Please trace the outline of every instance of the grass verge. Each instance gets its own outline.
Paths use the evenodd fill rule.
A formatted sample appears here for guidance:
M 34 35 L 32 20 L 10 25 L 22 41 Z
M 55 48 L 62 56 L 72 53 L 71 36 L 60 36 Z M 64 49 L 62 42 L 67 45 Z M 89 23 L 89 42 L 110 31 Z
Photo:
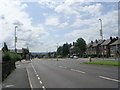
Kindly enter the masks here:
M 120 66 L 120 62 L 114 61 L 94 61 L 90 62 L 84 62 L 84 64 L 92 64 L 99 65 L 103 65 L 116 66 Z

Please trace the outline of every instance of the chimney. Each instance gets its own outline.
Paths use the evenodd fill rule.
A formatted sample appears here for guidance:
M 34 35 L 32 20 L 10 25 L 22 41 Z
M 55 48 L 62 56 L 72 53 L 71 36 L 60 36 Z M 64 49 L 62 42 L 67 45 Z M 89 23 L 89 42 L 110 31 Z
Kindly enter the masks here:
M 93 41 L 91 41 L 91 44 L 93 44 Z
M 97 39 L 95 42 L 98 43 Z
M 118 37 L 116 37 L 116 40 L 118 40 Z
M 111 42 L 112 41 L 112 37 L 110 37 Z

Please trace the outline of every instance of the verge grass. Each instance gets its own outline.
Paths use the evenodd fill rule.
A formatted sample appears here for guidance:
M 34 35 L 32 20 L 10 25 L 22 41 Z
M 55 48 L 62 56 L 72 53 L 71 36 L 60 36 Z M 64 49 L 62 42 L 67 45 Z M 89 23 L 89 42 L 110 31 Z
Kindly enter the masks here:
M 116 66 L 120 66 L 120 62 L 114 61 L 94 61 L 90 62 L 84 62 L 84 64 L 92 64 L 95 65 L 93 64 L 98 65 L 103 65 Z

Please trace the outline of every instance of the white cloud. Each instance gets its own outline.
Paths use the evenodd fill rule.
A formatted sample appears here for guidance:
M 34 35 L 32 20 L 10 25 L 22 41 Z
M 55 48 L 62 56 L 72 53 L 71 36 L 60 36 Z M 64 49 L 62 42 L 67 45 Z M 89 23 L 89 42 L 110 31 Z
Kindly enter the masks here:
M 57 26 L 59 23 L 59 18 L 55 16 L 51 16 L 47 17 L 45 21 L 45 25 Z
M 16 24 L 18 25 L 17 32 L 17 35 L 18 39 L 22 39 L 23 40 L 18 40 L 17 44 L 17 48 L 19 48 L 26 47 L 26 43 L 29 43 L 30 46 L 33 46 L 29 49 L 33 48 L 37 48 L 37 45 L 39 45 L 42 38 L 43 40 L 46 36 L 47 38 L 48 33 L 45 31 L 44 26 L 40 24 L 41 25 L 36 26 L 36 27 L 32 25 L 32 20 L 31 22 L 32 17 L 31 19 L 28 14 L 24 11 L 24 8 L 27 7 L 27 4 L 22 4 L 20 1 L 16 0 L 18 1 L 5 0 L 1 0 L 0 7 L 0 35 L 1 33 L 0 40 L 0 47 L 2 47 L 2 44 L 1 43 L 5 42 L 7 43 L 9 48 L 14 48 L 14 36 L 15 28 Z M 17 24 L 21 24 L 22 25 L 19 25 Z M 26 41 L 23 41 L 24 40 Z
M 66 40 L 67 38 L 70 42 L 70 40 L 74 40 L 80 37 L 82 37 L 88 42 L 86 43 L 90 42 L 90 40 L 100 39 L 101 38 L 100 35 L 100 31 L 99 33 L 100 27 L 100 23 L 98 19 L 100 18 L 102 19 L 103 27 L 103 35 L 105 39 L 107 39 L 111 36 L 117 36 L 118 34 L 118 11 L 114 11 L 107 13 L 107 14 L 97 18 L 94 18 L 86 20 L 76 19 L 76 20 L 73 25 L 69 26 L 75 29 L 75 28 L 79 28 L 81 29 L 73 30 L 72 32 L 65 34 Z M 84 25 L 86 28 L 83 28 Z
M 67 22 L 63 22 L 65 23 L 61 23 L 58 27 L 60 28 L 64 28 L 70 24 Z

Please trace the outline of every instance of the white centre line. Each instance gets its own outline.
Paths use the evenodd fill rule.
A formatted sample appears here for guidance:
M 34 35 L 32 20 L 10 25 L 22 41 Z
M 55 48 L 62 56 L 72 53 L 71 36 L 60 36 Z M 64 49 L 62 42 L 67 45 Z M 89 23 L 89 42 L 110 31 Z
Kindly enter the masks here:
M 58 67 L 66 69 L 68 67 L 60 66 Z
M 15 85 L 7 85 L 4 87 L 13 87 Z
M 118 82 L 120 82 L 119 80 L 107 77 L 103 76 L 98 76 L 101 78 L 113 81 Z
M 81 73 L 87 73 L 85 72 L 73 69 L 70 69 L 70 70 Z
M 38 80 L 40 80 L 40 77 L 38 77 Z
M 42 84 L 42 81 L 40 81 L 40 84 Z
M 43 87 L 42 85 L 43 90 L 46 90 L 44 85 Z

